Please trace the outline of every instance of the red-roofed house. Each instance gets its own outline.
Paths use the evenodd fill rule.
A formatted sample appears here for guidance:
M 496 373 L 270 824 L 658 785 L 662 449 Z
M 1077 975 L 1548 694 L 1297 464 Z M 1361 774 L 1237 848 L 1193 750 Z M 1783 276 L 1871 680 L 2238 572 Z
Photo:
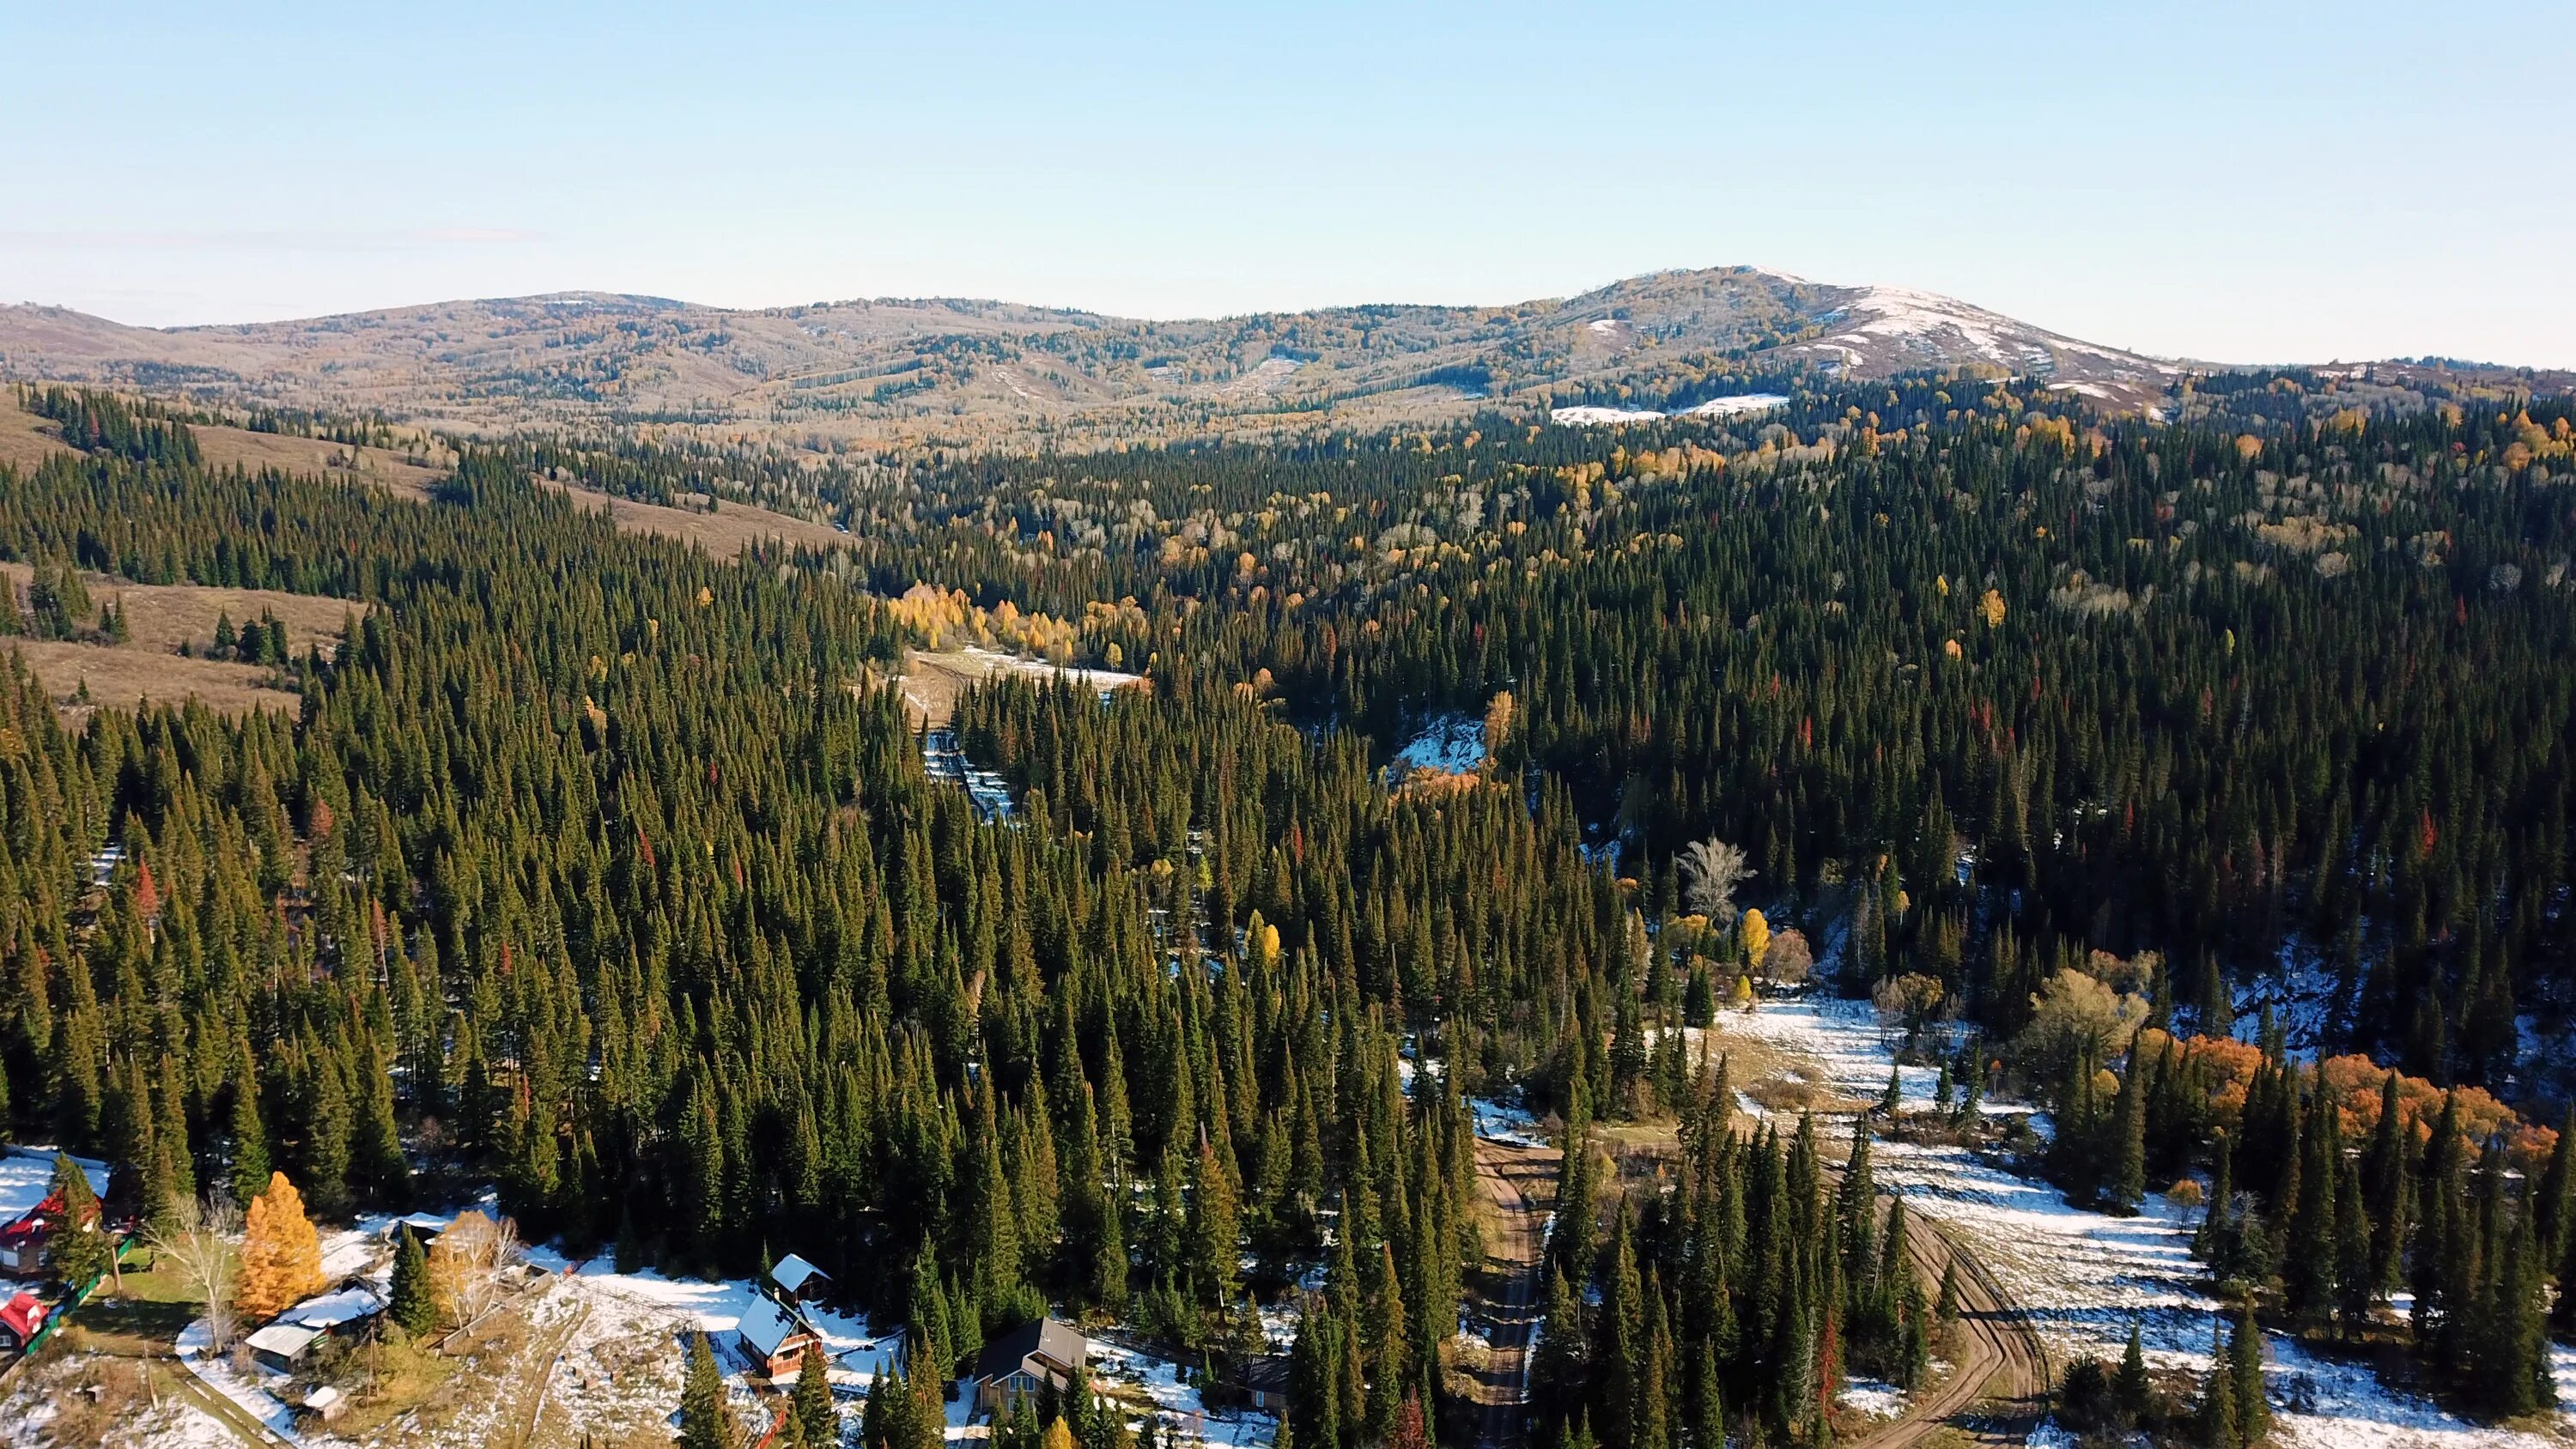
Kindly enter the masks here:
M 26 1277 L 36 1276 L 42 1271 L 44 1247 L 53 1225 L 63 1213 L 60 1194 L 52 1194 L 12 1222 L 0 1227 L 0 1273 Z
M 21 1291 L 0 1307 L 0 1351 L 14 1352 L 23 1349 L 41 1328 L 48 1313 L 48 1307 L 31 1292 Z
M 0 1274 L 31 1278 L 42 1276 L 45 1270 L 44 1252 L 47 1241 L 65 1217 L 60 1193 L 48 1196 L 17 1219 L 0 1228 Z M 99 1208 L 92 1206 L 93 1220 Z

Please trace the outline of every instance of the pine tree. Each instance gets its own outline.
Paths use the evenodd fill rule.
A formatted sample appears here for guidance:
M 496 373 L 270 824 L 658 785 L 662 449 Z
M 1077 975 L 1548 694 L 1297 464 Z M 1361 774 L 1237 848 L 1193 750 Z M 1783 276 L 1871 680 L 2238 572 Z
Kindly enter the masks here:
M 1234 1295 L 1238 1271 L 1238 1226 L 1233 1186 L 1208 1142 L 1199 1144 L 1191 1193 L 1189 1274 L 1204 1302 L 1223 1304 Z
M 2260 1331 L 2249 1308 L 2240 1310 L 2230 1335 L 2226 1367 L 2231 1383 L 2238 1443 L 2251 1445 L 2263 1441 L 2270 1433 L 2271 1415 L 2263 1385 L 2262 1366 L 2263 1351 Z
M 2107 1207 L 2114 1215 L 2133 1216 L 2144 1201 L 2146 1190 L 2145 1157 L 2146 1092 L 2143 1066 L 2133 1045 L 2127 1070 L 2123 1073 L 2112 1114 L 2112 1146 L 2115 1157 L 2106 1191 Z
M 2152 1410 L 2153 1386 L 2143 1355 L 2141 1327 L 2134 1318 L 2124 1351 L 2112 1385 L 2115 1399 L 2126 1422 L 2133 1424 L 2150 1417 Z
M 236 1049 L 241 1063 L 236 1069 L 229 1120 L 231 1151 L 231 1189 L 235 1202 L 247 1202 L 266 1189 L 272 1171 L 266 1131 L 261 1119 L 258 1100 L 257 1079 L 249 1064 L 250 1049 L 246 1040 Z
M 693 1333 L 687 1353 L 680 1409 L 679 1449 L 734 1449 L 732 1428 L 722 1378 L 706 1333 Z
M 1691 1396 L 1687 1439 L 1688 1449 L 1725 1449 L 1726 1439 L 1723 1387 L 1715 1346 L 1704 1339 L 1699 1346 L 1691 1377 Z
M 818 1346 L 802 1355 L 792 1397 L 793 1416 L 810 1446 L 836 1446 L 839 1442 L 840 1428 L 838 1411 L 834 1404 L 823 1351 Z
M 114 1259 L 113 1241 L 98 1200 L 85 1171 L 67 1154 L 58 1154 L 53 1165 L 49 1195 L 59 1199 L 61 1215 L 57 1225 L 45 1240 L 44 1257 L 47 1270 L 51 1277 L 73 1286 L 85 1285 L 108 1271 Z
M 2204 1377 L 2202 1397 L 2196 1413 L 2198 1436 L 2207 1449 L 2240 1449 L 2246 1442 L 2236 1396 L 2236 1374 L 2230 1357 L 2223 1349 L 2217 1327 L 2213 1325 L 2211 1348 L 2212 1366 Z
M 427 1267 L 427 1254 L 409 1224 L 399 1224 L 396 1231 L 397 1246 L 390 1288 L 389 1314 L 397 1325 L 414 1337 L 424 1336 L 434 1327 L 440 1316 Z
M 1368 1329 L 1370 1345 L 1367 1364 L 1369 1379 L 1368 1422 L 1372 1436 L 1382 1440 L 1395 1431 L 1398 1412 L 1405 1394 L 1412 1360 L 1408 1345 L 1408 1322 L 1392 1245 L 1380 1245 L 1377 1280 L 1369 1301 Z
M 1532 1352 L 1532 1399 L 1543 1422 L 1560 1425 L 1578 1414 L 1588 1386 L 1587 1345 L 1581 1307 L 1562 1270 L 1551 1270 L 1544 1314 Z
M 2290 1206 L 2283 1262 L 2286 1305 L 2292 1313 L 2311 1322 L 2323 1318 L 2336 1303 L 2337 1250 L 2335 1193 L 2343 1157 L 2336 1125 L 2338 1115 L 2321 1087 L 2310 1095 L 2309 1122 L 2301 1137 L 2301 1162 L 2295 1201 Z

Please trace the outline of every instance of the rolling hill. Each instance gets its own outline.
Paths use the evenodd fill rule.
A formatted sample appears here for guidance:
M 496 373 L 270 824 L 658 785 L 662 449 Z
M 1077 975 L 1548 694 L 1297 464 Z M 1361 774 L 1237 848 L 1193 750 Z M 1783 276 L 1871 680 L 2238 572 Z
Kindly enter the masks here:
M 1485 404 L 1680 407 L 1801 374 L 1861 377 L 1961 366 L 2031 378 L 2121 408 L 2161 399 L 2181 366 L 2058 335 L 1953 299 L 1899 288 L 1838 286 L 1742 267 L 1648 274 L 1573 297 L 1491 307 L 1372 305 L 1207 320 L 1149 321 L 985 300 L 881 299 L 762 310 L 727 310 L 660 298 L 587 292 L 437 304 L 273 323 L 149 330 L 43 305 L 0 306 L 0 374 L 125 386 L 233 406 L 355 411 L 474 429 L 605 421 L 695 426 L 817 440 L 924 441 L 1011 431 L 1074 437 L 1173 435 L 1314 420 L 1379 420 L 1443 414 Z

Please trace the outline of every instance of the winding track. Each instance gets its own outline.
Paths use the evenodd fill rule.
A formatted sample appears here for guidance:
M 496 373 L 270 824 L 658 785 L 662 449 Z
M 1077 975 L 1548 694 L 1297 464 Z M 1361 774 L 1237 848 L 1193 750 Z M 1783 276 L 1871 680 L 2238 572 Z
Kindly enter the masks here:
M 1908 1247 L 1925 1284 L 1938 1284 L 1946 1263 L 1955 1258 L 1959 1265 L 1961 1356 L 1948 1376 L 1932 1390 L 1909 1397 L 1907 1414 L 1852 1442 L 1855 1449 L 1907 1449 L 1946 1425 L 1990 1444 L 2021 1444 L 2044 1411 L 2051 1381 L 2045 1351 L 2019 1312 L 2009 1304 L 1988 1272 L 1950 1231 L 1925 1215 L 1909 1214 Z M 1970 1413 L 1980 1402 L 1999 1401 L 1992 1412 Z
M 1909 1449 L 1945 1426 L 1987 1444 L 2021 1444 L 2044 1413 L 2053 1375 L 2045 1348 L 1990 1274 L 1949 1228 L 1919 1213 L 1910 1220 L 1909 1247 L 1925 1284 L 1937 1284 L 1953 1256 L 1959 1264 L 1960 1358 L 1938 1386 L 1910 1397 L 1906 1414 L 1850 1442 L 1853 1449 Z M 1524 1437 L 1530 1356 L 1539 1326 L 1546 1214 L 1532 1194 L 1552 1196 L 1559 1155 L 1555 1150 L 1477 1139 L 1477 1175 L 1501 1225 L 1499 1240 L 1488 1245 L 1483 1296 L 1495 1326 L 1487 1368 L 1476 1374 L 1480 1444 L 1486 1449 L 1506 1449 Z

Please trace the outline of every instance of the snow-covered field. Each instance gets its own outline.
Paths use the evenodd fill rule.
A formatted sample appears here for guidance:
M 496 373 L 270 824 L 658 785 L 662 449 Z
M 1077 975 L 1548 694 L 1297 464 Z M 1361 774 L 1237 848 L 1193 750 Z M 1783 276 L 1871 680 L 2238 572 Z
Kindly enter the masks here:
M 1873 1145 L 1874 1171 L 1881 1186 L 1903 1193 L 1910 1209 L 1960 1234 L 2013 1300 L 2023 1306 L 2058 1362 L 2078 1352 L 2116 1359 L 2135 1321 L 2153 1363 L 2196 1370 L 2207 1368 L 2218 1305 L 2201 1290 L 2199 1266 L 2188 1253 L 2197 1214 L 2155 1194 L 2132 1219 L 2072 1207 L 2058 1189 L 1987 1163 L 1964 1149 L 1881 1142 Z M 2268 1335 L 2268 1388 L 2277 1408 L 2279 1440 L 2306 1449 L 2406 1446 L 2410 1449 L 2542 1449 L 2556 1441 L 2540 1434 L 2474 1425 L 2428 1402 L 2391 1392 L 2364 1366 L 2320 1358 L 2283 1335 Z M 1734 1036 L 1807 1060 L 1814 1075 L 1851 1096 L 1874 1100 L 1883 1092 L 1892 1060 L 1867 1002 L 1811 999 L 1765 1002 L 1754 1014 L 1722 1013 L 1708 1046 L 1720 1052 Z M 1937 1074 L 1931 1068 L 1900 1069 L 1902 1098 L 1909 1109 L 1929 1109 Z M 2563 1425 L 2576 1427 L 2576 1350 L 2556 1351 Z
M 1593 405 L 1581 405 L 1551 408 L 1550 421 L 1559 425 L 1582 426 L 1608 425 L 1659 420 L 1666 417 L 1724 417 L 1764 412 L 1788 403 L 1789 397 L 1780 394 L 1756 393 L 1713 398 L 1674 413 L 1648 409 L 1627 409 Z
M 968 646 L 958 652 L 965 659 L 980 667 L 985 673 L 1012 672 L 1043 681 L 1053 678 L 1060 672 L 1068 682 L 1091 687 L 1104 694 L 1137 682 L 1141 675 L 1098 667 L 1060 667 L 1047 660 L 1026 658 L 976 646 Z

